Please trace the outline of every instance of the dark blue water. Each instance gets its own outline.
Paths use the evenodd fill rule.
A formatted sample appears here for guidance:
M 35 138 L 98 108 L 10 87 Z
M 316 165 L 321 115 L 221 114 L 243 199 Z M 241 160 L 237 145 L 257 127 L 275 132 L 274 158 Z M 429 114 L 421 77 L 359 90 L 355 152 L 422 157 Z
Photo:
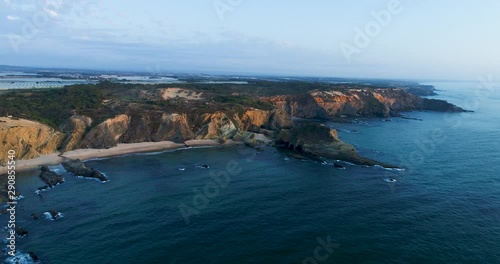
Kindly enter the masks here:
M 341 138 L 355 145 L 363 155 L 405 167 L 406 171 L 389 171 L 379 168 L 349 166 L 344 170 L 314 162 L 289 159 L 271 147 L 260 153 L 238 146 L 223 148 L 191 149 L 152 155 L 135 155 L 88 162 L 105 173 L 112 181 L 103 184 L 96 181 L 76 178 L 64 172 L 66 183 L 42 194 L 43 201 L 32 191 L 42 185 L 36 173 L 24 173 L 17 186 L 26 197 L 18 207 L 18 222 L 31 233 L 17 242 L 23 252 L 34 251 L 47 263 L 500 263 L 500 123 L 497 116 L 500 111 L 500 87 L 489 94 L 481 94 L 475 104 L 464 100 L 475 97 L 477 83 L 435 83 L 442 98 L 476 111 L 472 113 L 447 115 L 442 113 L 421 112 L 406 114 L 424 121 L 394 118 L 390 120 L 361 120 L 355 124 L 328 124 L 338 129 Z M 43 219 L 31 221 L 30 213 L 41 213 L 53 209 L 63 212 L 64 217 L 54 221 Z M 196 164 L 209 164 L 209 169 L 196 168 Z M 321 247 L 330 240 L 332 250 Z M 180 206 L 189 219 L 188 224 L 180 211 Z

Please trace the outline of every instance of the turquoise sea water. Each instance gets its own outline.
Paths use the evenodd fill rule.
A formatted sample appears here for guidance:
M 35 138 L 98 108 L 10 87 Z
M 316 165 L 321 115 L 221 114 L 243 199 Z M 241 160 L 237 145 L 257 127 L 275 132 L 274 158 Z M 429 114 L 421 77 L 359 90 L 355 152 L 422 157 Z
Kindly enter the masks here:
M 43 200 L 33 192 L 42 184 L 35 173 L 25 173 L 19 176 L 18 188 L 25 197 L 18 206 L 18 224 L 29 230 L 29 236 L 17 240 L 22 252 L 34 251 L 46 263 L 396 263 L 500 263 L 500 123 L 498 117 L 500 110 L 500 86 L 487 95 L 476 93 L 479 83 L 432 83 L 441 90 L 436 98 L 445 99 L 476 112 L 450 115 L 441 113 L 415 112 L 406 114 L 423 121 L 394 118 L 387 120 L 364 120 L 351 124 L 327 124 L 338 129 L 342 139 L 355 145 L 363 155 L 405 167 L 406 171 L 390 171 L 379 168 L 349 166 L 344 170 L 319 162 L 293 160 L 271 147 L 260 153 L 239 146 L 220 148 L 191 149 L 157 154 L 145 154 L 90 161 L 91 165 L 106 173 L 111 180 L 106 183 L 72 177 L 60 167 L 52 167 L 64 174 L 67 182 L 42 194 Z M 45 219 L 31 220 L 30 213 L 42 213 L 53 209 L 60 211 L 65 217 L 53 221 Z M 189 215 L 189 224 L 183 217 L 180 207 Z M 331 250 L 321 246 L 332 240 Z M 208 164 L 210 169 L 197 168 L 198 164 Z M 1 215 L 0 221 L 6 222 L 6 215 Z M 475 103 L 469 98 L 479 98 Z

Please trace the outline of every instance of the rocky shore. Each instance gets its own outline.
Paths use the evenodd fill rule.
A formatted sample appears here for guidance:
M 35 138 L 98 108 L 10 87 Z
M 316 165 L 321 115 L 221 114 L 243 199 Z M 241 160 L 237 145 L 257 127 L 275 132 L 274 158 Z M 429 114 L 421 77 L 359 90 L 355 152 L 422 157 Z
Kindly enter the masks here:
M 228 104 L 229 109 L 210 112 L 171 112 L 163 110 L 151 109 L 133 103 L 114 116 L 98 122 L 87 116 L 81 115 L 74 115 L 64 121 L 57 130 L 43 124 L 24 119 L 0 118 L 0 141 L 3 141 L 0 151 L 15 150 L 19 164 L 18 168 L 23 169 L 23 160 L 33 160 L 26 163 L 26 168 L 38 165 L 61 163 L 67 159 L 84 159 L 96 157 L 104 157 L 128 153 L 185 147 L 191 142 L 208 141 L 220 143 L 229 142 L 240 142 L 255 148 L 265 145 L 274 145 L 284 147 L 297 154 L 312 158 L 338 159 L 361 165 L 395 167 L 389 164 L 360 157 L 352 145 L 342 142 L 338 137 L 336 131 L 325 126 L 294 124 L 292 117 L 330 121 L 343 121 L 361 117 L 384 117 L 399 116 L 399 112 L 420 110 L 450 112 L 461 112 L 465 110 L 444 101 L 423 98 L 398 88 L 367 88 L 361 89 L 327 90 L 314 90 L 301 94 L 260 97 L 259 100 L 272 105 L 274 109 L 268 110 L 249 108 L 236 111 Z M 104 180 L 103 175 L 93 174 L 92 169 L 80 164 L 65 162 L 65 167 L 79 176 L 92 177 Z M 49 186 L 53 184 L 50 172 L 46 172 L 44 178 Z M 0 157 L 0 165 L 5 165 L 6 157 Z M 6 167 L 0 167 L 0 174 L 5 173 Z M 127 151 L 115 151 L 118 147 Z M 142 148 L 133 144 L 143 144 Z
M 81 176 L 87 178 L 94 178 L 104 182 L 108 181 L 108 180 L 105 175 L 104 175 L 100 172 L 89 165 L 84 164 L 81 160 L 77 159 L 78 160 L 73 160 L 65 161 L 61 163 L 62 165 L 67 171 L 72 173 L 77 176 Z
M 314 123 L 310 124 L 298 125 L 291 129 L 285 129 L 281 130 L 276 140 L 277 145 L 309 158 L 318 159 L 342 160 L 359 165 L 373 166 L 378 165 L 387 168 L 397 168 L 397 166 L 387 164 L 361 157 L 353 146 L 342 141 L 338 138 L 337 131 L 321 124 Z

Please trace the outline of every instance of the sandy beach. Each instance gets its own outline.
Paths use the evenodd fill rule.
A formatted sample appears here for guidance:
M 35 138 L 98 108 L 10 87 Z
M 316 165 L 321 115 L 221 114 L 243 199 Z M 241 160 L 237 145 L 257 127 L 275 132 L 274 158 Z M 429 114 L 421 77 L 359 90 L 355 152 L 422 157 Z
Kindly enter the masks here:
M 37 158 L 28 160 L 22 160 L 16 161 L 16 172 L 26 171 L 35 169 L 42 165 L 55 165 L 60 163 L 65 159 L 77 159 L 86 160 L 96 158 L 103 158 L 123 155 L 137 153 L 153 152 L 178 149 L 187 147 L 216 146 L 238 144 L 237 142 L 230 140 L 221 145 L 217 140 L 191 140 L 185 142 L 185 144 L 168 141 L 156 142 L 148 142 L 124 144 L 119 144 L 115 147 L 108 149 L 81 149 L 70 151 L 63 153 L 55 153 L 41 156 Z M 0 166 L 0 174 L 7 174 L 8 168 Z

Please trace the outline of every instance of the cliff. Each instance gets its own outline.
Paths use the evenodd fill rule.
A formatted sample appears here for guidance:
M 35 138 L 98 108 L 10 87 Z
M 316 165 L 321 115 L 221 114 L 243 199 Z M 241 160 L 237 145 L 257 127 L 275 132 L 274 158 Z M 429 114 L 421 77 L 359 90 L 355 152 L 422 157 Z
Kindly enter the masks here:
M 80 129 L 69 129 L 65 131 L 74 131 L 74 133 L 69 133 L 65 142 L 71 142 L 62 146 L 65 151 L 80 148 L 110 148 L 120 143 L 131 143 L 163 141 L 172 141 L 180 143 L 193 139 L 211 139 L 223 141 L 233 138 L 238 132 L 247 131 L 259 133 L 272 131 L 277 132 L 283 128 L 291 128 L 293 123 L 285 111 L 279 110 L 266 111 L 257 109 L 250 109 L 240 114 L 230 114 L 220 111 L 198 115 L 167 113 L 159 111 L 131 111 L 106 120 L 93 128 L 85 135 L 81 137 L 80 133 L 84 127 L 79 121 Z M 74 124 L 80 117 L 72 117 L 67 123 Z M 76 127 L 69 125 L 65 127 Z
M 80 145 L 80 148 L 110 148 L 116 146 L 117 142 L 128 129 L 130 124 L 130 120 L 131 118 L 127 115 L 123 114 L 107 120 L 103 122 L 86 134 Z
M 382 117 L 397 116 L 399 112 L 422 110 L 448 112 L 463 112 L 464 110 L 445 101 L 439 100 L 422 98 L 412 94 L 402 89 L 368 88 L 366 89 L 354 89 L 325 91 L 313 90 L 308 93 L 296 95 L 284 95 L 262 98 L 262 100 L 269 102 L 291 115 L 295 117 L 313 119 L 325 119 L 338 120 L 342 118 L 361 117 Z
M 352 145 L 340 141 L 334 130 L 319 125 L 295 126 L 290 117 L 343 121 L 355 117 L 381 117 L 396 116 L 399 112 L 421 110 L 460 112 L 465 110 L 443 101 L 422 98 L 399 88 L 346 88 L 330 90 L 323 87 L 322 89 L 311 89 L 306 92 L 271 96 L 258 98 L 238 95 L 222 95 L 190 91 L 201 97 L 191 98 L 188 90 L 175 90 L 175 96 L 147 96 L 147 90 L 135 103 L 113 97 L 100 105 L 100 109 L 83 109 L 84 114 L 75 115 L 65 119 L 59 127 L 60 132 L 42 124 L 30 121 L 5 118 L 0 119 L 0 137 L 3 154 L 13 148 L 18 154 L 18 159 L 31 159 L 43 154 L 86 148 L 100 149 L 113 147 L 120 143 L 131 143 L 169 141 L 180 143 L 193 139 L 225 141 L 229 139 L 239 140 L 251 146 L 258 147 L 273 140 L 289 149 L 302 155 L 344 160 L 363 165 L 374 165 L 380 163 L 360 157 Z M 132 90 L 119 90 L 120 95 L 126 93 L 136 96 L 136 91 Z M 5 155 L 0 158 L 0 162 L 5 162 Z
M 62 144 L 61 149 L 63 152 L 73 150 L 79 148 L 82 140 L 86 133 L 88 128 L 92 123 L 92 119 L 88 117 L 84 116 L 71 116 L 59 129 L 67 136 Z
M 7 156 L 7 152 L 13 149 L 16 153 L 16 159 L 32 159 L 42 155 L 56 152 L 62 143 L 65 137 L 65 135 L 43 124 L 23 119 L 15 119 L 4 117 L 0 117 L 0 154 L 0 164 L 5 167 Z

